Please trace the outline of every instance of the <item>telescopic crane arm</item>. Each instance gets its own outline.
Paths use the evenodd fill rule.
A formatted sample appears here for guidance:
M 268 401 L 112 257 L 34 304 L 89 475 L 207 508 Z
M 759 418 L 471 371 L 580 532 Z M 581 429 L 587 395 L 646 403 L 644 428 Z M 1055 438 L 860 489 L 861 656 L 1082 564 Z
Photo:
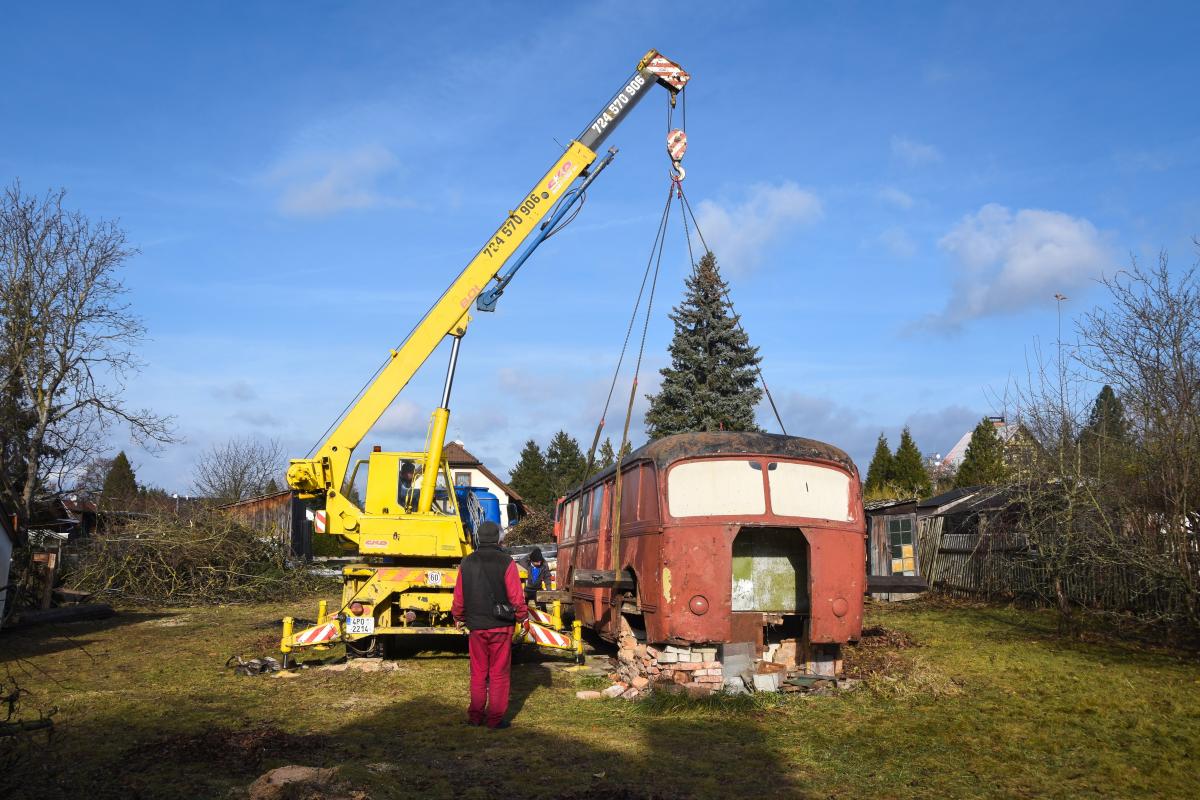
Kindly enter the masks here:
M 449 395 L 460 341 L 471 319 L 469 308 L 474 301 L 481 310 L 493 310 L 497 299 L 522 263 L 581 194 L 583 189 L 611 160 L 611 154 L 589 172 L 604 141 L 656 82 L 670 91 L 672 103 L 691 77 L 678 65 L 651 49 L 638 64 L 636 70 L 554 164 L 522 198 L 398 349 L 392 350 L 386 364 L 310 458 L 291 461 L 287 477 L 290 487 L 309 497 L 325 496 L 330 534 L 354 530 L 357 510 L 340 494 L 353 451 L 444 338 L 453 337 L 451 360 L 441 406 L 433 412 L 430 440 L 425 455 L 425 475 L 435 475 L 441 460 L 448 417 Z M 434 480 L 424 480 L 417 511 L 429 512 L 434 498 Z M 534 231 L 539 233 L 521 258 L 505 272 L 503 266 Z

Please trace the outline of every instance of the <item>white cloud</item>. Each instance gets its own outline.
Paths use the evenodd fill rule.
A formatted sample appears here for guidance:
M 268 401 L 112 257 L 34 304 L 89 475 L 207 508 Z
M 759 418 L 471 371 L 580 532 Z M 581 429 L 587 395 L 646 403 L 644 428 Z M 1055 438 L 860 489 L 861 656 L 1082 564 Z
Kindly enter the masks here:
M 902 421 L 882 424 L 865 410 L 842 405 L 828 398 L 790 391 L 777 394 L 777 402 L 790 434 L 812 438 L 832 444 L 846 451 L 858 466 L 864 479 L 879 433 L 884 433 L 893 451 L 898 444 L 902 427 L 907 426 L 923 454 L 946 453 L 966 430 L 970 430 L 983 415 L 983 411 L 954 405 L 911 413 Z M 770 431 L 776 428 L 775 420 L 768 413 L 760 415 L 759 422 Z
M 366 145 L 347 151 L 311 152 L 285 159 L 268 172 L 264 182 L 280 191 L 278 206 L 281 213 L 291 216 L 325 216 L 351 209 L 363 209 L 383 205 L 408 205 L 412 204 L 383 190 L 383 184 L 394 178 L 399 166 L 398 160 L 387 148 L 377 145 Z
M 697 218 L 707 242 L 723 267 L 734 272 L 746 272 L 757 264 L 765 247 L 793 226 L 814 221 L 822 216 L 822 204 L 817 196 L 792 182 L 785 182 L 778 185 L 757 184 L 749 188 L 745 201 L 739 204 L 724 205 L 708 200 L 700 202 Z
M 234 420 L 244 422 L 255 428 L 279 428 L 284 426 L 284 422 L 277 416 L 269 411 L 244 409 L 233 413 L 230 418 Z
M 939 247 L 954 259 L 957 271 L 951 296 L 944 311 L 926 320 L 941 327 L 956 327 L 972 319 L 1015 312 L 1036 303 L 1048 304 L 1054 293 L 1080 287 L 1099 275 L 1113 263 L 1112 254 L 1102 235 L 1090 221 L 1060 212 L 1035 209 L 1022 209 L 1015 212 L 996 204 L 987 204 L 974 214 L 969 214 L 938 242 Z
M 943 160 L 942 154 L 935 146 L 923 143 L 902 136 L 893 136 L 891 140 L 891 151 L 893 155 L 911 166 L 919 166 L 936 163 Z
M 371 432 L 377 436 L 411 437 L 426 434 L 429 422 L 429 413 L 432 409 L 423 409 L 417 403 L 402 399 L 396 399 L 389 407 L 371 429 Z
M 880 242 L 893 256 L 903 259 L 909 259 L 916 255 L 917 249 L 917 244 L 902 227 L 890 227 L 882 232 L 879 237 Z
M 218 399 L 241 402 L 251 401 L 257 399 L 257 393 L 254 387 L 244 379 L 237 379 L 228 383 L 212 387 L 210 391 L 212 396 Z
M 880 188 L 876 194 L 877 198 L 886 203 L 902 210 L 907 210 L 913 207 L 915 201 L 909 194 L 893 186 L 886 186 Z

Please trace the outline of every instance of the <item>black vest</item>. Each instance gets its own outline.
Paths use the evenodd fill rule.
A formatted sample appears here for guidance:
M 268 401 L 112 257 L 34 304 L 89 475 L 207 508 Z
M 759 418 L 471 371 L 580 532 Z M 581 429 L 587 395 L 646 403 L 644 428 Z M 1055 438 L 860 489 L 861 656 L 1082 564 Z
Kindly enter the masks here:
M 462 583 L 465 623 L 468 630 L 482 630 L 513 627 L 514 622 L 497 619 L 493 613 L 493 605 L 498 602 L 509 602 L 504 578 L 509 565 L 513 563 L 512 558 L 495 546 L 484 545 L 463 560 L 460 567 L 459 579 Z

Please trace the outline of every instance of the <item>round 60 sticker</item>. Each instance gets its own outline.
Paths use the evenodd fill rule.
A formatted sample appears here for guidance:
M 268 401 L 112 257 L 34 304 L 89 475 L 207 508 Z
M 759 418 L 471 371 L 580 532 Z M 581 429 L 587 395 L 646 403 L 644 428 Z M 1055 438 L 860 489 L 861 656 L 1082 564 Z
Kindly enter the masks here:
M 443 576 L 442 572 L 432 571 L 426 572 L 426 580 L 427 584 L 436 586 L 442 584 Z

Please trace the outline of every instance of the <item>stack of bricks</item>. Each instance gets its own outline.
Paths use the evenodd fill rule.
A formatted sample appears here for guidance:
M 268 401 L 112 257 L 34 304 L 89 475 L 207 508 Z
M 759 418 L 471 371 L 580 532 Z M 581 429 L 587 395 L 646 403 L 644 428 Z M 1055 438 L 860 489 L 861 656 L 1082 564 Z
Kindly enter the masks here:
M 713 647 L 679 647 L 668 645 L 657 654 L 657 664 L 658 671 L 656 685 L 663 688 L 669 686 L 680 687 L 690 695 L 706 695 L 721 690 L 723 683 L 723 671 L 721 662 L 717 660 L 717 649 Z
M 653 689 L 687 693 L 691 695 L 706 695 L 720 690 L 723 684 L 722 664 L 717 659 L 717 649 L 713 647 L 679 647 L 671 645 L 656 647 L 640 643 L 630 634 L 620 636 L 615 671 L 608 676 L 614 683 L 608 696 L 636 699 L 647 694 Z M 615 692 L 618 686 L 626 687 L 619 693 Z

